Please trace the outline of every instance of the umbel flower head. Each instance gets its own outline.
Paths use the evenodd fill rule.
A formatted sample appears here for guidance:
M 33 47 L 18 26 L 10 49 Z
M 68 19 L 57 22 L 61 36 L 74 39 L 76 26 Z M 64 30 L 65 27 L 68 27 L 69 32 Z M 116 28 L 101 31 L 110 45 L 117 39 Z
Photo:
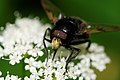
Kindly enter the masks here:
M 57 54 L 60 54 L 54 59 L 56 60 L 52 61 L 51 56 L 51 54 L 49 58 L 46 67 L 46 57 L 43 57 L 46 55 L 44 51 L 43 42 L 43 37 L 45 30 L 51 25 L 46 24 L 42 24 L 40 20 L 36 18 L 32 19 L 26 18 L 17 18 L 14 24 L 7 24 L 5 28 L 1 33 L 0 38 L 0 58 L 9 61 L 9 65 L 15 65 L 20 63 L 22 59 L 23 61 L 24 59 L 24 67 L 25 71 L 28 71 L 30 75 L 23 75 L 26 77 L 21 77 L 16 75 L 12 75 L 12 73 L 7 74 L 7 76 L 2 77 L 2 73 L 0 70 L 0 80 L 43 80 L 63 80 L 67 79 L 80 80 L 95 80 L 97 76 L 96 75 L 94 72 L 94 71 L 93 67 L 100 71 L 104 71 L 102 70 L 106 69 L 106 64 L 110 63 L 110 61 L 109 57 L 107 57 L 103 46 L 101 46 L 96 43 L 92 43 L 90 47 L 88 52 L 83 50 L 84 54 L 81 54 L 81 53 L 76 57 L 74 61 L 70 62 L 70 63 L 68 66 L 68 74 L 67 72 L 64 76 L 63 74 L 65 71 L 66 57 L 64 54 L 70 55 L 69 54 L 67 51 L 60 49 Z M 49 48 L 49 53 L 52 54 L 51 48 Z M 51 47 L 49 44 L 47 45 Z M 84 46 L 81 47 L 85 47 L 85 44 Z

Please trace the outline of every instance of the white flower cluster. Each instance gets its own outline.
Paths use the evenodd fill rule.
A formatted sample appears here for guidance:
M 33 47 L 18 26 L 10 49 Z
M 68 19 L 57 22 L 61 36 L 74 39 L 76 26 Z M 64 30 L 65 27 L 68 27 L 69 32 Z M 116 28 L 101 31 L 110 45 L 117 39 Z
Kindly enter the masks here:
M 110 63 L 110 60 L 106 55 L 104 51 L 104 47 L 102 46 L 97 45 L 96 43 L 92 43 L 89 49 L 89 52 L 84 53 L 86 54 L 81 54 L 76 57 L 77 62 L 70 62 L 70 64 L 68 66 L 68 74 L 67 72 L 64 76 L 63 74 L 65 71 L 65 67 L 66 61 L 65 57 L 62 56 L 60 58 L 56 58 L 53 62 L 51 59 L 48 59 L 47 66 L 46 65 L 46 59 L 45 57 L 43 62 L 43 55 L 44 55 L 43 51 L 40 51 L 44 48 L 42 46 L 41 48 L 44 33 L 47 27 L 51 27 L 49 25 L 45 25 L 41 24 L 39 20 L 37 19 L 22 18 L 18 18 L 15 23 L 16 24 L 7 24 L 6 29 L 5 29 L 0 37 L 0 45 L 1 43 L 0 52 L 0 58 L 3 59 L 10 60 L 9 64 L 14 65 L 24 58 L 25 67 L 24 67 L 26 71 L 29 71 L 30 75 L 25 75 L 24 80 L 61 80 L 70 79 L 77 80 L 75 79 L 82 80 L 95 80 L 96 78 L 96 74 L 94 73 L 94 69 L 91 68 L 93 67 L 97 69 L 97 70 L 102 71 L 106 68 L 106 64 Z M 20 80 L 23 78 L 18 78 L 18 76 L 10 75 L 9 74 L 5 77 L 2 77 L 2 72 L 0 72 L 0 80 Z M 7 55 L 9 57 L 6 59 Z
M 104 47 L 102 46 L 97 45 L 96 43 L 92 43 L 90 48 L 89 50 L 90 52 L 86 54 L 82 55 L 77 55 L 79 56 L 75 59 L 77 59 L 80 61 L 76 64 L 73 63 L 75 62 L 72 62 L 69 64 L 68 73 L 67 73 L 64 75 L 63 75 L 65 71 L 65 66 L 66 62 L 64 61 L 66 61 L 64 57 L 61 58 L 54 61 L 53 61 L 50 59 L 49 59 L 46 67 L 45 62 L 37 61 L 33 58 L 31 56 L 28 60 L 28 58 L 25 59 L 25 63 L 29 64 L 25 66 L 25 69 L 30 71 L 31 74 L 30 77 L 25 76 L 25 80 L 33 80 L 37 79 L 42 80 L 54 80 L 52 79 L 60 80 L 71 79 L 69 78 L 76 80 L 76 79 L 83 80 L 96 80 L 96 74 L 95 74 L 93 69 L 90 67 L 93 67 L 99 70 L 99 71 L 103 71 L 106 67 L 105 65 L 108 63 L 110 63 L 110 59 L 105 55 L 104 51 Z
M 13 75 L 9 75 L 9 72 L 5 78 L 4 77 L 0 77 L 0 78 L 0 80 L 20 80 L 22 79 L 17 76 Z M 2 72 L 0 72 L 0 76 L 2 75 Z
M 4 58 L 5 56 L 9 56 L 10 64 L 15 65 L 15 64 L 20 62 L 20 61 L 26 53 L 29 55 L 36 57 L 38 56 L 42 56 L 43 54 L 43 53 L 39 47 L 41 47 L 42 43 L 42 39 L 44 34 L 44 30 L 45 31 L 47 27 L 51 27 L 48 25 L 42 25 L 39 21 L 39 20 L 35 18 L 36 19 L 22 18 L 23 19 L 19 18 L 18 18 L 15 23 L 16 24 L 8 24 L 7 23 L 6 28 L 0 37 L 1 37 L 1 45 L 4 47 L 0 47 L 0 59 L 1 57 Z M 35 46 L 33 45 L 34 43 L 35 45 Z

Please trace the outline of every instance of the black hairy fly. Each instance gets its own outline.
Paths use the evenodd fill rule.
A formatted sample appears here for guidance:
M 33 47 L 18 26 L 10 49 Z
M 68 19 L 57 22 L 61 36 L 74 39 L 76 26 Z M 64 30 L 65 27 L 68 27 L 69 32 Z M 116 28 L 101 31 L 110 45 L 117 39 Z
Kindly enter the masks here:
M 83 22 L 75 18 L 70 17 L 66 17 L 64 18 L 63 18 L 57 21 L 54 28 L 52 29 L 48 28 L 45 33 L 43 41 L 45 47 L 46 49 L 45 40 L 51 43 L 52 43 L 52 49 L 55 51 L 52 59 L 53 60 L 59 47 L 62 46 L 69 50 L 71 50 L 71 53 L 66 61 L 66 65 L 65 68 L 67 73 L 67 69 L 68 63 L 78 55 L 80 51 L 80 49 L 76 48 L 75 48 L 69 45 L 76 45 L 87 42 L 89 43 L 87 49 L 89 48 L 91 41 L 89 40 L 89 36 L 88 32 L 87 27 Z M 46 38 L 46 36 L 47 30 L 50 34 L 50 40 Z M 74 55 L 73 53 L 74 51 Z
M 120 27 L 115 26 L 115 27 L 107 25 L 101 25 L 91 24 L 87 23 L 81 19 L 75 17 L 71 17 L 63 16 L 63 15 L 59 8 L 58 8 L 53 4 L 49 1 L 51 0 L 41 0 L 41 3 L 44 9 L 47 14 L 49 19 L 50 19 L 54 26 L 51 30 L 50 28 L 46 29 L 43 39 L 43 43 L 46 50 L 47 56 L 47 61 L 48 59 L 48 50 L 46 46 L 45 41 L 47 41 L 51 43 L 52 44 L 52 48 L 54 51 L 53 57 L 52 60 L 54 60 L 54 58 L 59 47 L 62 46 L 71 51 L 70 55 L 69 56 L 66 61 L 66 65 L 65 68 L 66 70 L 64 74 L 67 72 L 67 67 L 69 63 L 70 62 L 80 53 L 80 49 L 78 48 L 73 47 L 70 45 L 77 45 L 88 42 L 88 45 L 86 49 L 87 49 L 87 51 L 90 46 L 91 42 L 89 38 L 89 34 L 94 33 L 101 32 L 114 31 L 118 31 L 116 30 L 120 31 Z M 47 40 L 46 36 L 49 32 L 50 36 L 49 40 L 48 38 Z

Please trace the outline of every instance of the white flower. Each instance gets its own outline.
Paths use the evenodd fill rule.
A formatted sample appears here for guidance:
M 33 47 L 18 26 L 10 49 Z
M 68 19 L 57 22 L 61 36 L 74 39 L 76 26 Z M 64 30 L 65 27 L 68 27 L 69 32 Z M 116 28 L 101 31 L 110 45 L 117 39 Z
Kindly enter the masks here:
M 4 56 L 3 50 L 0 46 L 0 58 Z
M 0 70 L 0 75 L 1 77 L 2 73 Z
M 31 70 L 29 69 L 33 68 L 37 66 L 37 63 L 33 57 L 28 58 L 30 59 L 27 58 L 23 61 L 28 64 L 26 65 L 25 66 L 25 70 Z
M 4 77 L 0 77 L 0 80 L 4 80 Z
M 41 68 L 38 72 L 35 67 L 32 67 L 30 70 L 31 73 L 30 78 L 27 76 L 23 79 L 26 80 L 40 80 L 40 76 L 43 76 L 42 72 L 44 71 L 42 70 Z
M 21 18 L 17 18 L 17 21 L 16 19 L 15 24 L 7 24 L 5 29 L 0 37 L 0 40 L 1 44 L 3 47 L 0 47 L 0 58 L 5 59 L 7 56 L 9 61 L 9 63 L 13 65 L 20 62 L 23 58 L 24 60 L 25 66 L 25 70 L 30 72 L 30 75 L 28 76 L 25 75 L 24 80 L 61 80 L 70 79 L 77 80 L 75 79 L 84 80 L 95 80 L 97 76 L 96 75 L 94 72 L 94 69 L 92 69 L 93 67 L 100 71 L 102 71 L 106 68 L 106 64 L 110 63 L 110 59 L 109 58 L 104 51 L 104 47 L 99 45 L 95 43 L 92 43 L 90 47 L 88 52 L 82 51 L 86 53 L 85 54 L 81 54 L 76 57 L 75 59 L 79 60 L 74 63 L 75 62 L 70 62 L 68 65 L 68 74 L 67 72 L 64 76 L 66 61 L 66 55 L 68 55 L 68 50 L 62 51 L 58 53 L 57 57 L 55 57 L 54 61 L 52 61 L 51 56 L 51 54 L 48 60 L 47 65 L 46 64 L 47 59 L 43 57 L 45 56 L 44 51 L 41 50 L 44 49 L 43 44 L 43 36 L 46 29 L 47 28 L 51 26 L 47 25 L 43 25 L 38 19 Z M 5 77 L 0 77 L 0 79 L 1 80 L 22 80 L 18 76 L 7 74 L 7 76 Z M 0 76 L 3 74 L 1 73 L 0 73 Z M 49 47 L 49 44 L 45 44 L 48 45 Z M 53 51 L 48 51 L 51 52 Z M 54 53 L 49 53 L 52 54 Z M 83 47 L 85 47 L 84 45 Z M 4 47 L 4 49 L 2 48 Z
M 30 69 L 31 75 L 32 76 L 36 76 L 36 78 L 41 78 L 39 77 L 45 76 L 40 80 L 52 80 L 54 78 L 57 80 L 63 80 L 71 78 L 75 80 L 77 79 L 82 80 L 95 80 L 97 76 L 96 75 L 91 67 L 92 66 L 93 66 L 97 69 L 101 71 L 105 69 L 104 65 L 105 66 L 108 62 L 109 64 L 110 60 L 105 54 L 104 52 L 103 54 L 104 50 L 105 49 L 99 49 L 104 47 L 102 47 L 98 45 L 95 47 L 93 48 L 96 48 L 94 51 L 94 49 L 90 51 L 90 53 L 79 55 L 78 55 L 77 59 L 81 62 L 79 62 L 76 64 L 72 63 L 74 62 L 69 63 L 68 68 L 68 74 L 67 72 L 64 76 L 63 74 L 65 71 L 65 69 L 66 61 L 64 57 L 60 58 L 56 58 L 53 62 L 51 59 L 48 59 L 47 66 L 45 65 L 46 63 L 46 61 L 44 62 L 32 60 L 33 61 L 29 62 L 29 60 L 24 62 L 29 64 L 29 63 L 33 62 L 31 63 L 37 62 L 35 63 L 39 64 L 39 66 L 33 67 Z M 96 51 L 97 47 L 98 47 L 98 50 L 100 51 Z M 96 44 L 94 43 L 93 43 L 94 45 Z
M 30 50 L 29 49 L 28 54 L 34 56 L 32 57 L 43 56 L 44 52 L 43 54 L 43 50 L 42 52 L 39 48 L 35 48 Z
M 85 56 L 86 55 L 81 55 L 81 57 L 83 57 L 80 62 L 80 63 L 77 64 L 81 70 L 81 72 L 85 72 L 87 68 L 88 70 L 90 67 L 90 60 L 88 56 L 87 55 Z
M 106 55 L 104 51 L 104 47 L 103 46 L 98 46 L 97 44 L 94 43 L 91 46 L 89 50 L 93 52 L 91 54 L 89 54 L 89 56 L 91 60 L 91 64 L 92 64 L 92 66 L 94 66 L 95 68 L 98 69 L 99 71 L 103 71 L 106 68 L 106 65 L 107 63 L 110 63 L 110 59 Z M 96 49 L 94 49 L 95 47 Z M 94 48 L 93 47 L 94 47 Z M 93 48 L 93 49 L 92 48 Z
M 39 76 L 42 76 L 43 74 L 43 69 L 41 67 L 38 72 Z
M 21 78 L 18 78 L 18 76 L 11 75 L 11 80 L 21 80 Z
M 38 69 L 42 67 L 43 65 L 44 67 L 44 63 L 43 62 L 39 60 L 39 61 L 36 62 L 36 68 L 38 68 Z
M 6 74 L 8 75 L 4 78 L 6 79 L 1 78 L 4 80 L 20 80 L 22 79 L 17 76 L 13 75 Z
M 82 73 L 81 77 L 82 76 L 85 80 L 96 80 L 96 75 L 92 69 L 87 69 L 86 72 Z
M 34 57 L 38 56 L 42 56 L 43 54 L 43 53 L 40 48 L 43 43 L 43 36 L 46 29 L 47 28 L 51 26 L 49 25 L 43 25 L 38 19 L 34 18 L 35 19 L 23 18 L 17 18 L 17 21 L 16 19 L 15 24 L 10 24 L 9 22 L 6 26 L 6 29 L 5 29 L 0 37 L 2 39 L 1 42 L 1 43 L 4 48 L 3 50 L 0 46 L 0 57 L 2 57 L 9 56 L 10 62 L 10 64 L 15 65 L 17 62 L 18 64 L 20 60 L 23 59 L 25 54 L 28 53 L 28 55 L 30 55 Z M 36 45 L 33 45 L 34 44 Z
M 30 79 L 27 75 L 26 77 L 25 75 L 24 80 L 30 80 Z
M 15 63 L 19 63 L 22 58 L 22 56 L 18 54 L 16 54 L 14 53 L 13 55 L 9 55 L 10 62 L 8 62 L 12 65 L 15 65 Z
M 73 67 L 75 66 L 71 67 L 70 68 L 68 72 L 69 77 L 75 79 L 77 78 L 80 73 L 78 74 L 77 70 L 78 71 L 79 71 L 77 66 Z
M 52 75 L 46 75 L 43 77 L 46 77 L 42 80 L 53 80 Z
M 31 74 L 30 77 L 30 79 L 28 76 L 24 77 L 24 80 L 37 80 L 35 75 Z
M 83 77 L 79 77 L 79 80 L 84 80 L 84 78 Z
M 99 71 L 103 71 L 106 67 L 105 64 L 110 63 L 110 59 L 104 54 L 106 53 L 101 53 L 97 54 L 92 55 L 94 54 L 92 54 L 90 55 L 92 62 L 91 61 L 92 66 L 93 66 L 99 70 Z

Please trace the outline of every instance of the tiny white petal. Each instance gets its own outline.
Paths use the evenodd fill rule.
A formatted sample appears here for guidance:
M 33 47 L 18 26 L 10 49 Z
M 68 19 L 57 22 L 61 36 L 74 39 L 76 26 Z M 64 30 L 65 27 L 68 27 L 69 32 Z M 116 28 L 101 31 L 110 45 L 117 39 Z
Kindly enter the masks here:
M 10 75 L 8 73 L 7 76 L 6 75 L 5 80 L 10 80 Z
M 38 51 L 38 55 L 41 56 L 43 56 L 44 52 L 43 54 L 43 51 Z
M 29 60 L 31 61 L 29 62 L 34 62 L 34 58 L 32 57 L 31 56 Z
M 15 65 L 15 61 L 14 60 L 10 60 L 10 62 L 8 62 L 12 65 Z
M 83 80 L 84 78 L 83 77 L 79 77 L 79 80 Z
M 0 75 L 1 77 L 2 73 L 0 70 Z
M 29 65 L 25 65 L 25 70 L 29 70 L 30 68 L 30 66 Z
M 0 80 L 4 80 L 4 77 L 0 77 Z
M 27 63 L 29 63 L 29 59 L 27 58 L 25 58 L 24 62 Z
M 27 77 L 29 76 L 25 76 L 24 79 L 25 80 L 29 80 L 31 79 Z

